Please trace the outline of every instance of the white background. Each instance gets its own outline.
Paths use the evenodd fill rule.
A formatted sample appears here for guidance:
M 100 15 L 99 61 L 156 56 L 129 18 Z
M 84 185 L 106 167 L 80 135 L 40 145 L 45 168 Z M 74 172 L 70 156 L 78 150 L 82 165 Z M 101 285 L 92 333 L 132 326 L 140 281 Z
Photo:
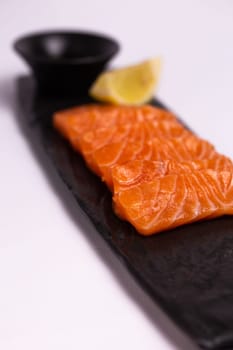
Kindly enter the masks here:
M 42 153 L 38 159 L 27 141 L 26 135 L 20 130 L 15 111 L 14 79 L 18 74 L 27 72 L 25 65 L 12 51 L 12 41 L 20 35 L 35 30 L 51 28 L 67 28 L 97 30 L 114 36 L 121 42 L 122 50 L 114 62 L 115 66 L 133 63 L 158 54 L 164 57 L 163 73 L 158 96 L 182 117 L 198 134 L 214 143 L 218 150 L 232 157 L 233 91 L 233 0 L 150 0 L 137 1 L 121 0 L 115 1 L 105 0 L 48 0 L 44 1 L 26 0 L 0 0 L 0 162 L 1 166 L 0 177 L 1 194 L 0 205 L 0 349 L 48 350 L 55 349 L 115 350 L 124 349 L 195 350 L 196 348 L 154 304 L 135 282 L 98 236 L 89 222 L 79 209 Z M 53 181 L 48 180 L 48 172 Z

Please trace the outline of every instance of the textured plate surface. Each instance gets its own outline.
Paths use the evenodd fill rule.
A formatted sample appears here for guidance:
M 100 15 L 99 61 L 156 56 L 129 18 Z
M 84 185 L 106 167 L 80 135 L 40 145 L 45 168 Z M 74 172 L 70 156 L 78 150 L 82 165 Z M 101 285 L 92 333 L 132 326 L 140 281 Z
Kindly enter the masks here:
M 31 78 L 19 78 L 17 85 L 20 107 L 20 113 L 31 130 L 32 139 L 36 136 L 51 160 L 59 174 L 82 209 L 96 227 L 97 234 L 101 235 L 142 286 L 162 309 L 203 349 L 233 349 L 233 217 L 224 217 L 210 221 L 187 225 L 167 232 L 150 237 L 143 237 L 137 234 L 131 225 L 118 219 L 114 214 L 111 208 L 111 195 L 104 184 L 93 174 L 88 170 L 80 156 L 72 150 L 68 144 L 51 126 L 51 116 L 54 111 L 74 105 L 91 102 L 88 97 L 72 99 L 64 98 L 58 100 L 37 95 Z M 162 106 L 157 100 L 152 104 Z

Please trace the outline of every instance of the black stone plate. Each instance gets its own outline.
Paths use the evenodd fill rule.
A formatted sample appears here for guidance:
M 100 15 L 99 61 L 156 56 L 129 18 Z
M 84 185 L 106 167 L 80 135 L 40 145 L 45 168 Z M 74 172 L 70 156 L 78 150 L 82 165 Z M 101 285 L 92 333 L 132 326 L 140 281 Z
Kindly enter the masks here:
M 51 126 L 51 117 L 54 111 L 74 105 L 91 102 L 87 96 L 74 99 L 37 96 L 31 78 L 20 78 L 17 85 L 18 93 L 22 114 L 31 130 L 32 136 L 38 139 L 59 174 L 82 209 L 87 215 L 96 228 L 96 233 L 102 236 L 144 289 L 178 326 L 182 329 L 203 349 L 233 349 L 233 217 L 223 217 L 219 219 L 187 225 L 164 233 L 149 237 L 143 237 L 136 233 L 131 225 L 118 219 L 114 214 L 111 208 L 111 194 L 103 183 L 92 173 L 87 168 L 83 160 Z M 163 107 L 157 100 L 152 103 Z

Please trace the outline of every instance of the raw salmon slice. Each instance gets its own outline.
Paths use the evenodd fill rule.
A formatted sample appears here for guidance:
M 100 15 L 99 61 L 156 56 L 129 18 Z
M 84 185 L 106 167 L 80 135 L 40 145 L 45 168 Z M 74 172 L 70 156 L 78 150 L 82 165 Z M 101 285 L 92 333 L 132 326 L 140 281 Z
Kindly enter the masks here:
M 215 217 L 225 214 L 233 214 L 233 170 L 232 162 L 227 158 L 218 154 L 210 143 L 195 136 L 184 128 L 176 119 L 174 115 L 161 109 L 150 106 L 143 106 L 139 107 L 88 105 L 56 113 L 53 120 L 54 125 L 63 136 L 67 138 L 74 148 L 82 154 L 90 168 L 100 176 L 114 193 L 114 202 L 116 213 L 133 224 L 138 231 L 144 235 L 148 235 L 198 220 Z
M 78 107 L 71 108 L 54 114 L 53 121 L 55 128 L 65 137 L 69 140 L 76 150 L 79 150 L 79 140 L 85 133 L 98 128 L 111 128 L 117 125 L 124 125 L 130 123 L 132 124 L 146 120 L 150 121 L 159 120 L 176 122 L 176 118 L 172 113 L 158 108 L 147 105 L 138 107 L 132 106 L 120 106 L 96 105 L 85 105 Z
M 98 170 L 98 166 L 95 161 L 95 152 L 106 145 L 117 143 L 125 143 L 127 140 L 127 144 L 134 143 L 145 145 L 148 140 L 170 138 L 182 138 L 192 134 L 184 128 L 180 123 L 174 121 L 162 120 L 150 120 L 134 123 L 123 124 L 117 125 L 111 128 L 99 128 L 86 133 L 81 137 L 79 139 L 79 147 L 89 167 L 100 176 L 103 175 Z
M 214 158 L 217 155 L 213 145 L 204 140 L 198 138 L 191 134 L 180 139 L 174 138 L 155 138 L 151 140 L 143 142 L 130 142 L 126 139 L 122 142 L 118 142 L 110 143 L 104 146 L 92 153 L 92 160 L 93 164 L 92 168 L 96 169 L 96 173 L 101 176 L 103 181 L 105 181 L 109 188 L 112 189 L 112 167 L 117 164 L 119 165 L 136 159 L 153 160 L 165 160 L 186 161 L 208 159 Z
M 138 184 L 144 181 L 152 181 L 156 177 L 162 177 L 167 175 L 183 173 L 187 174 L 191 172 L 206 169 L 211 169 L 215 171 L 233 171 L 233 164 L 231 160 L 225 156 L 216 154 L 214 158 L 210 159 L 198 160 L 179 162 L 171 160 L 158 161 L 144 160 L 138 160 L 130 161 L 122 165 L 117 165 L 112 168 L 112 176 L 114 184 L 114 193 L 118 193 L 120 190 L 122 191 Z
M 119 216 L 129 221 L 136 229 L 140 233 L 144 235 L 149 235 L 173 228 L 178 226 L 200 220 L 216 217 L 227 214 L 233 214 L 233 185 L 232 168 L 225 170 L 219 170 L 217 165 L 212 162 L 212 168 L 201 168 L 200 163 L 196 166 L 194 161 L 192 165 L 184 166 L 166 163 L 166 165 L 160 164 L 153 164 L 144 161 L 136 163 L 136 167 L 132 163 L 122 167 L 116 167 L 113 171 L 114 193 L 114 204 L 116 212 Z M 155 177 L 151 175 L 151 169 L 155 169 Z M 141 179 L 135 182 L 135 177 Z M 122 174 L 125 179 L 122 181 Z

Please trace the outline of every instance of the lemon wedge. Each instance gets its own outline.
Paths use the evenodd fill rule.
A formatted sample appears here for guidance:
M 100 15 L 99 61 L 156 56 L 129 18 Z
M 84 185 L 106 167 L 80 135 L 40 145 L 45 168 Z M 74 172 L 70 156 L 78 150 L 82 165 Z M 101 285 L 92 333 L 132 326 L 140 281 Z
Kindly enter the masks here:
M 102 73 L 92 85 L 89 91 L 90 96 L 100 101 L 114 104 L 135 105 L 140 105 L 149 101 L 153 96 L 158 83 L 161 69 L 161 58 L 154 58 L 138 64 Z

